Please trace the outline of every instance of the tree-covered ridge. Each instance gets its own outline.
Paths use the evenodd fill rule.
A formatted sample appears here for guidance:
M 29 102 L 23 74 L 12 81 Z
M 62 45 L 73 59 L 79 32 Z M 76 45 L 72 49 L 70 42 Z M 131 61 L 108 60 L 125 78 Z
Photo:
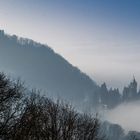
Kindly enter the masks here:
M 48 94 L 52 97 L 56 97 L 65 99 L 71 102 L 80 107 L 84 105 L 86 111 L 88 106 L 88 108 L 94 108 L 100 106 L 111 108 L 115 107 L 121 103 L 135 100 L 140 98 L 140 92 L 137 91 L 137 83 L 134 77 L 133 81 L 128 86 L 124 88 L 123 93 L 120 93 L 119 89 L 112 89 L 114 88 L 108 89 L 105 82 L 100 87 L 88 76 L 77 68 L 73 66 L 66 60 L 63 57 L 56 53 L 49 47 L 40 43 L 38 43 L 30 39 L 22 38 L 15 35 L 11 35 L 5 34 L 4 30 L 0 30 L 0 70 L 7 73 L 11 73 L 17 77 L 21 77 L 24 80 L 30 85 L 36 88 L 47 90 Z
M 0 31 L 0 70 L 7 72 L 13 72 L 16 76 L 20 77 L 28 83 L 34 87 L 47 90 L 51 95 L 55 95 L 58 97 L 62 97 L 66 99 L 74 100 L 79 103 L 83 101 L 86 97 L 87 96 L 92 98 L 92 99 L 96 98 L 96 92 L 98 87 L 94 81 L 88 76 L 77 68 L 73 66 L 66 60 L 63 57 L 56 53 L 46 45 L 41 44 L 29 39 L 20 38 L 14 35 L 8 35 L 3 32 L 5 31 Z M 94 102 L 98 101 L 95 99 Z

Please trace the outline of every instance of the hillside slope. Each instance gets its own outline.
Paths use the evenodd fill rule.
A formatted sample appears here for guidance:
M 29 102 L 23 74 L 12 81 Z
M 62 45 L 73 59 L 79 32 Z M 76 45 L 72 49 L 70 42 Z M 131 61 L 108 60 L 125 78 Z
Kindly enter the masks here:
M 22 38 L 18 38 L 18 37 L 14 35 L 12 36 L 5 34 L 3 30 L 1 30 L 0 33 L 0 71 L 2 71 L 10 73 L 18 77 L 20 77 L 33 87 L 37 87 L 38 88 L 47 90 L 50 95 L 56 95 L 57 97 L 78 101 L 83 101 L 91 99 L 95 102 L 97 101 L 96 97 L 97 99 L 96 91 L 98 87 L 95 82 L 92 81 L 87 75 L 83 73 L 77 68 L 73 66 L 63 58 L 63 57 L 56 53 L 50 48 L 47 45 L 43 45 L 32 40 Z

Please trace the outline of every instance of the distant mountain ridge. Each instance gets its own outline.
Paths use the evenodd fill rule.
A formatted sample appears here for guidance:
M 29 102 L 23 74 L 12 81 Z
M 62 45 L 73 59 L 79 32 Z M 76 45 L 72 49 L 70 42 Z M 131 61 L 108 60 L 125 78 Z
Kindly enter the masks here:
M 70 102 L 75 103 L 79 106 L 79 105 L 87 111 L 88 109 L 96 107 L 107 108 L 112 108 L 124 102 L 132 101 L 140 99 L 140 91 L 137 91 L 137 83 L 135 79 L 126 87 L 124 87 L 123 94 L 120 94 L 119 89 L 107 89 L 105 82 L 100 86 L 97 85 L 95 81 L 92 80 L 89 76 L 82 72 L 76 67 L 75 67 L 66 60 L 63 57 L 56 53 L 49 47 L 40 43 L 38 43 L 30 39 L 22 38 L 15 35 L 11 35 L 5 34 L 3 30 L 0 30 L 0 70 L 13 75 L 16 77 L 21 77 L 22 80 L 25 80 L 28 85 L 38 89 L 42 89 L 47 91 L 50 96 L 70 101 Z
M 46 45 L 41 44 L 29 39 L 21 38 L 20 38 L 15 35 L 10 36 L 10 35 L 5 34 L 3 30 L 0 30 L 0 71 L 9 72 L 15 75 L 20 77 L 33 87 L 45 89 L 47 90 L 49 94 L 55 95 L 58 97 L 63 97 L 64 99 L 68 99 L 77 101 L 81 102 L 82 101 L 88 101 L 92 99 L 93 102 L 97 102 L 97 91 L 98 87 L 94 81 L 90 79 L 91 78 L 84 73 L 83 73 L 77 68 L 73 66 L 61 56 L 53 51 L 51 48 Z

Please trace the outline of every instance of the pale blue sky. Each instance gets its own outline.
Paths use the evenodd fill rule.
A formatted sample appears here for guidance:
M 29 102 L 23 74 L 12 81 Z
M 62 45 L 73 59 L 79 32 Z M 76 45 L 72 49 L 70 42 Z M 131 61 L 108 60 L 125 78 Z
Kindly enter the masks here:
M 96 81 L 100 84 L 104 81 L 110 86 L 117 87 L 121 87 L 128 83 L 131 79 L 134 73 L 137 80 L 140 82 L 140 13 L 140 0 L 0 0 L 0 28 L 11 34 L 16 34 L 20 36 L 31 38 L 37 41 L 48 44 L 50 46 L 57 52 L 63 56 L 74 65 L 79 67 L 83 71 L 90 75 Z

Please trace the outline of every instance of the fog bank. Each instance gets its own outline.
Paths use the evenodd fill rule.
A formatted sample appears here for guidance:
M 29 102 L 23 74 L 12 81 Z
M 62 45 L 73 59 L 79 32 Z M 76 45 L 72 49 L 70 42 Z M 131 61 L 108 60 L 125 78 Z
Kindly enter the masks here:
M 105 119 L 111 122 L 111 123 L 115 123 L 120 125 L 127 131 L 133 130 L 138 131 L 140 132 L 140 127 L 139 123 L 140 119 L 140 101 L 134 101 L 136 102 L 126 103 L 122 104 L 117 107 L 116 108 L 109 111 L 106 111 L 105 114 Z

